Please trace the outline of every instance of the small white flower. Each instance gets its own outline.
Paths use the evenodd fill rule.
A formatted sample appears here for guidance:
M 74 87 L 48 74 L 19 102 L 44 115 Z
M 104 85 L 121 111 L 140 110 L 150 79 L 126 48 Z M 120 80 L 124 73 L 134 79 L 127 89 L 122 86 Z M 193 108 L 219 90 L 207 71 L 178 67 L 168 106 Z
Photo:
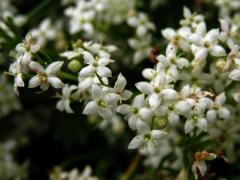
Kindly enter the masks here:
M 89 65 L 85 67 L 81 70 L 79 75 L 84 78 L 92 76 L 95 72 L 96 73 L 101 77 L 111 77 L 112 75 L 112 74 L 111 70 L 107 67 L 105 66 L 107 65 L 112 62 L 114 62 L 111 59 L 107 58 L 94 58 L 92 54 L 90 52 L 86 51 L 85 51 L 81 54 L 83 54 L 84 60 L 85 63 Z
M 14 77 L 14 90 L 17 95 L 19 94 L 18 89 L 18 87 L 24 87 L 24 82 L 22 78 L 22 73 L 21 69 L 20 60 L 18 60 L 16 61 L 10 65 L 9 69 L 9 73 L 13 75 Z
M 27 34 L 24 41 L 16 46 L 16 51 L 21 54 L 22 54 L 21 64 L 26 65 L 28 65 L 30 63 L 32 56 L 32 54 L 36 53 L 40 48 L 40 45 L 34 41 L 34 40 L 31 34 Z
M 148 154 L 152 154 L 156 153 L 159 148 L 160 148 L 161 144 L 159 144 L 159 140 L 163 137 L 167 135 L 167 133 L 163 131 L 159 130 L 152 130 L 151 132 L 149 127 L 146 127 L 145 131 L 140 132 L 140 134 L 133 138 L 129 144 L 128 147 L 128 149 L 135 149 L 140 148 L 146 151 L 147 151 Z
M 83 112 L 83 114 L 90 115 L 95 115 L 98 113 L 102 118 L 106 120 L 110 120 L 112 116 L 112 112 L 111 107 L 116 105 L 118 98 L 119 97 L 113 94 L 106 94 L 99 85 L 93 84 L 92 87 L 92 96 L 93 100 L 88 103 L 85 108 Z
M 133 102 L 131 106 L 126 104 L 119 105 L 116 110 L 117 110 L 117 112 L 125 115 L 128 119 L 128 123 L 131 129 L 136 130 L 137 128 L 137 122 L 142 120 L 146 122 L 147 122 L 152 118 L 153 114 L 151 110 L 145 106 L 146 104 L 144 94 L 139 94 L 141 95 L 137 95 L 133 100 Z
M 63 87 L 62 91 L 61 100 L 58 101 L 56 106 L 60 111 L 64 111 L 64 110 L 68 113 L 73 113 L 73 112 L 70 106 L 70 98 L 72 91 L 76 90 L 78 88 L 74 85 L 70 85 L 72 86 L 66 85 L 67 86 Z
M 43 66 L 37 62 L 31 61 L 29 64 L 30 69 L 36 73 L 38 74 L 36 75 L 29 80 L 29 84 L 28 87 L 30 88 L 34 88 L 38 86 L 43 90 L 47 90 L 49 88 L 49 84 L 55 88 L 61 88 L 65 85 L 64 84 L 56 75 L 60 70 L 63 64 L 63 61 L 56 61 L 48 65 L 46 69 L 44 70 Z

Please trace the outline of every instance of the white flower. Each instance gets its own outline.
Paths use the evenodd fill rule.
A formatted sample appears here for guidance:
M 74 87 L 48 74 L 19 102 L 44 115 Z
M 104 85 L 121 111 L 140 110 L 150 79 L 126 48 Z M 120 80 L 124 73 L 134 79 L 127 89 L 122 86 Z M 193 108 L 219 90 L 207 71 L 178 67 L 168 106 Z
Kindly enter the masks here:
M 51 25 L 51 20 L 48 18 L 44 19 L 40 24 L 39 27 L 30 31 L 30 33 L 32 36 L 32 37 L 36 39 L 38 43 L 42 46 L 45 46 L 47 42 L 47 40 L 52 40 L 57 37 L 57 32 L 55 28 Z
M 147 126 L 144 126 L 143 130 L 141 130 L 140 134 L 134 137 L 131 141 L 128 146 L 128 149 L 135 149 L 140 148 L 147 152 L 148 154 L 152 154 L 156 153 L 158 149 L 159 149 L 161 145 L 159 142 L 159 140 L 163 137 L 167 135 L 167 133 L 163 131 L 159 130 L 149 130 L 151 129 Z
M 61 57 L 64 57 L 68 59 L 69 60 L 70 60 L 79 56 L 83 53 L 84 50 L 81 48 L 77 48 L 71 51 L 69 50 L 70 51 L 66 51 L 60 54 Z
M 186 122 L 185 123 L 185 128 L 184 126 L 185 132 L 186 134 L 191 132 L 194 128 L 196 126 L 203 131 L 207 131 L 207 126 L 208 126 L 206 118 L 203 117 L 203 114 L 199 114 L 195 113 L 192 112 L 189 116 Z
M 31 60 L 32 56 L 32 54 L 36 53 L 40 48 L 40 45 L 34 41 L 34 40 L 31 34 L 27 34 L 24 41 L 16 46 L 16 51 L 21 54 L 22 54 L 21 64 L 26 65 L 28 65 Z
M 209 52 L 212 56 L 217 57 L 219 57 L 226 56 L 226 52 L 224 48 L 221 46 L 216 43 L 218 43 L 219 31 L 218 29 L 211 29 L 203 38 L 202 36 L 195 33 L 190 36 L 190 39 L 194 44 L 191 45 L 191 49 L 193 54 L 194 54 L 195 59 L 197 62 L 205 60 Z
M 118 106 L 116 110 L 120 113 L 126 115 L 126 116 L 128 119 L 128 123 L 130 128 L 134 130 L 138 129 L 137 128 L 137 122 L 142 120 L 146 122 L 150 121 L 153 115 L 151 110 L 144 105 L 146 105 L 145 98 L 143 94 L 140 94 L 135 97 L 131 106 L 127 104 L 123 104 Z
M 9 69 L 9 73 L 13 75 L 14 77 L 14 90 L 17 95 L 19 94 L 18 89 L 18 87 L 24 87 L 24 82 L 22 78 L 22 73 L 21 69 L 20 60 L 18 60 L 16 61 L 10 65 Z M 19 58 L 21 58 L 20 56 Z
M 90 115 L 95 115 L 98 113 L 102 118 L 106 120 L 110 120 L 112 116 L 112 112 L 111 107 L 116 105 L 118 98 L 118 96 L 113 94 L 106 94 L 99 85 L 93 84 L 92 87 L 92 96 L 93 100 L 88 103 L 85 108 L 83 112 L 83 114 Z
M 105 66 L 107 65 L 112 62 L 114 62 L 111 59 L 107 58 L 94 58 L 92 54 L 90 52 L 86 51 L 85 51 L 81 54 L 83 54 L 84 60 L 85 63 L 89 65 L 85 67 L 80 71 L 79 75 L 84 78 L 92 76 L 95 72 L 96 73 L 101 77 L 111 77 L 112 75 L 112 74 L 111 70 L 107 67 Z
M 120 97 L 120 101 L 123 100 L 127 100 L 132 96 L 132 92 L 128 90 L 125 90 L 125 87 L 127 83 L 126 78 L 120 73 L 118 77 L 116 82 L 115 83 L 113 90 L 113 92 L 119 95 Z
M 70 85 L 72 86 L 66 85 L 67 86 L 63 87 L 62 91 L 61 100 L 58 101 L 56 106 L 60 111 L 64 111 L 64 110 L 68 113 L 73 113 L 73 112 L 70 106 L 70 98 L 72 91 L 76 90 L 78 88 L 74 85 Z
M 109 58 L 112 56 L 109 54 L 117 50 L 117 47 L 113 45 L 109 45 L 105 46 L 101 44 L 91 42 L 91 41 L 87 42 L 83 42 L 83 47 L 87 49 L 89 51 L 94 54 L 96 54 L 100 57 Z
M 70 17 L 69 28 L 70 26 L 70 33 L 73 34 L 83 31 L 88 34 L 92 35 L 94 31 L 94 27 L 92 23 L 95 17 L 94 3 L 87 1 L 78 1 L 76 7 L 70 7 L 65 10 L 65 14 L 69 17 Z
M 207 151 L 202 151 L 204 152 L 199 152 L 195 153 L 195 157 L 196 159 L 193 164 L 192 167 L 192 169 L 194 173 L 196 179 L 197 179 L 199 178 L 198 173 L 198 169 L 199 171 L 201 176 L 204 176 L 206 174 L 207 170 L 207 166 L 205 161 L 208 160 L 212 160 L 216 158 L 217 157 L 216 154 L 212 153 L 208 153 Z
M 43 66 L 37 62 L 31 61 L 29 64 L 30 69 L 36 73 L 38 74 L 36 75 L 29 80 L 29 84 L 28 87 L 30 88 L 34 88 L 38 86 L 43 90 L 47 90 L 49 88 L 49 84 L 55 88 L 61 88 L 65 85 L 64 84 L 56 75 L 60 70 L 63 64 L 63 61 L 56 61 L 48 65 L 46 69 L 44 70 Z

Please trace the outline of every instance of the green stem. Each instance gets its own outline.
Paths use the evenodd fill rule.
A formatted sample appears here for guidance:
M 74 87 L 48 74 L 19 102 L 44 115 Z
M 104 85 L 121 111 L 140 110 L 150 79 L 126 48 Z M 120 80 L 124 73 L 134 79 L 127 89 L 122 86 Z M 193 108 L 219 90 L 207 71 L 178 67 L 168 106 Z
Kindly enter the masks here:
M 105 84 L 102 80 L 100 76 L 96 73 L 95 73 L 99 80 L 102 85 L 107 86 L 109 86 Z
M 77 77 L 72 74 L 65 72 L 61 72 L 63 71 L 59 72 L 58 73 L 57 75 L 62 78 L 71 80 L 76 81 L 78 80 Z

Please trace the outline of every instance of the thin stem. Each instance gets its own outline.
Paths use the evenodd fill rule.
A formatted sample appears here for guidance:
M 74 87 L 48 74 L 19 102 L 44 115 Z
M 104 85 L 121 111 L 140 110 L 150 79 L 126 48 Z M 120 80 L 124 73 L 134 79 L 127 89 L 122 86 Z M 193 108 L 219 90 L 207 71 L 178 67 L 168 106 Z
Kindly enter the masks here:
M 121 178 L 121 180 L 128 180 L 134 172 L 135 171 L 137 167 L 140 162 L 142 156 L 140 154 L 136 154 L 132 161 L 128 167 L 126 171 Z
M 97 73 L 95 73 L 101 84 L 105 86 L 109 86 L 105 84 L 101 78 Z
M 61 72 L 63 71 L 59 72 L 58 71 L 57 75 L 62 78 L 71 80 L 76 81 L 78 80 L 77 77 L 69 73 L 65 72 Z

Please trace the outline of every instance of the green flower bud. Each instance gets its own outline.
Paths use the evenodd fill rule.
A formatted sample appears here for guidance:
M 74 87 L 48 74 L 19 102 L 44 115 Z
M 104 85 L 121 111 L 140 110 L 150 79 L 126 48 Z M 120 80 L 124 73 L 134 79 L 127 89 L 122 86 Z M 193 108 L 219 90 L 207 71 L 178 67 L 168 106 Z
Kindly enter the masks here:
M 74 59 L 70 61 L 68 65 L 68 67 L 71 71 L 76 72 L 80 70 L 82 66 L 80 62 L 78 60 Z

